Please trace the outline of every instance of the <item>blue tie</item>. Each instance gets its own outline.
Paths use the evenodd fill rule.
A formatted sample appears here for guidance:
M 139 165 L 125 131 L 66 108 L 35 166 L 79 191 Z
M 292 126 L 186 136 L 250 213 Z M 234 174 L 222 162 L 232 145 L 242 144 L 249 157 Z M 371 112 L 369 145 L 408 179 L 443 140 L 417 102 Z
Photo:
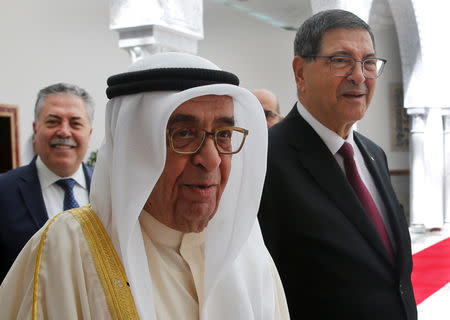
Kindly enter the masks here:
M 67 178 L 69 179 L 61 179 L 55 182 L 61 187 L 62 187 L 65 192 L 64 201 L 64 206 L 63 211 L 68 210 L 73 208 L 77 208 L 80 206 L 79 205 L 74 197 L 73 191 L 74 183 L 75 185 L 75 180 L 71 178 Z

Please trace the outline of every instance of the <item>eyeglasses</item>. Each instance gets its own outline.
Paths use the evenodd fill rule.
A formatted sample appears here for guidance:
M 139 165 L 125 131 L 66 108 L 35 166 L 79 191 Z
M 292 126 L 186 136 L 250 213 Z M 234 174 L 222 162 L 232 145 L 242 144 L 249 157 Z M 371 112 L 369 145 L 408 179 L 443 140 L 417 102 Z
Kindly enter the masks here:
M 198 128 L 173 128 L 167 129 L 167 134 L 169 142 L 169 145 L 172 151 L 179 154 L 194 154 L 200 151 L 208 136 L 212 137 L 217 150 L 218 150 L 219 154 L 233 154 L 237 153 L 242 149 L 245 139 L 248 134 L 248 130 L 237 127 L 221 127 L 223 128 L 218 128 L 210 132 L 204 129 Z
M 310 56 L 303 56 L 306 58 L 328 58 L 330 61 L 330 72 L 334 75 L 340 77 L 346 77 L 353 73 L 356 63 L 357 62 L 361 62 L 361 66 L 363 75 L 367 78 L 372 79 L 378 78 L 381 74 L 387 61 L 387 60 L 380 58 L 368 58 L 361 60 L 357 60 L 352 57 L 344 56 L 325 56 L 314 55 Z
M 268 110 L 264 109 L 265 118 L 267 119 L 271 119 L 276 118 L 280 116 L 279 114 L 270 110 Z

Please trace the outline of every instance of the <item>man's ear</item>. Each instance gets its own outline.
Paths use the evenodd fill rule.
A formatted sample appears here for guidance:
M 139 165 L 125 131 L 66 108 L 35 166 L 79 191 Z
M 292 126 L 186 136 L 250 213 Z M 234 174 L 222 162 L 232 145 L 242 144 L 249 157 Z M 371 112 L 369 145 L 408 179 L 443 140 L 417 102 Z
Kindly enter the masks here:
M 33 123 L 33 143 L 35 142 L 37 129 L 37 125 L 35 121 Z
M 306 62 L 305 59 L 299 56 L 295 56 L 292 63 L 295 79 L 297 86 L 297 91 L 302 92 L 304 88 L 304 77 L 303 75 Z

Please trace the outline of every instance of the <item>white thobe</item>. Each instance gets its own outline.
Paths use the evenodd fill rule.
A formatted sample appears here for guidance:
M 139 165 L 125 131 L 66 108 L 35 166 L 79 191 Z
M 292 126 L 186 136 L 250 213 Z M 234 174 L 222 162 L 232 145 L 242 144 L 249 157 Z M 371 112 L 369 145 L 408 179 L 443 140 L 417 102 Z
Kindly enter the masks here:
M 89 246 L 78 221 L 70 214 L 65 213 L 56 218 L 46 234 L 40 263 L 37 308 L 37 319 L 82 319 L 86 320 L 97 319 L 111 319 L 106 298 Z M 199 319 L 199 311 L 203 302 L 203 278 L 204 233 L 182 233 L 164 226 L 145 212 L 141 216 L 140 220 L 145 247 L 154 288 L 155 305 L 158 319 Z M 37 254 L 46 225 L 35 234 L 21 252 L 0 287 L 0 319 L 31 319 L 33 295 L 33 285 Z M 272 277 L 266 281 L 273 281 L 275 305 L 275 319 L 280 320 L 289 319 L 288 311 L 283 289 L 273 261 L 270 261 L 273 268 Z
M 204 231 L 200 233 L 184 233 L 170 228 L 161 223 L 144 210 L 139 217 L 152 280 L 155 299 L 156 312 L 158 319 L 173 319 L 198 320 L 200 311 L 204 301 L 204 245 L 205 235 Z M 274 282 L 275 300 L 275 319 L 289 319 L 286 301 L 282 285 L 273 261 L 271 261 L 273 278 L 266 280 Z

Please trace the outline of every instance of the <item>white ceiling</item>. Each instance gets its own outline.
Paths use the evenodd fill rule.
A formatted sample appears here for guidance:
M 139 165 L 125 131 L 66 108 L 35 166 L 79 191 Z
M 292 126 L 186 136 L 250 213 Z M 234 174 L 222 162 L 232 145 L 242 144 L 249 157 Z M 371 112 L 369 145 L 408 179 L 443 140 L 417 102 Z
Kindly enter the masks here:
M 243 12 L 249 15 L 257 18 L 270 24 L 289 30 L 296 30 L 303 21 L 311 15 L 312 10 L 309 0 L 214 0 L 214 1 Z
M 312 15 L 311 0 L 207 0 L 213 1 L 245 13 L 250 16 L 254 17 L 275 26 L 290 30 L 296 30 L 304 20 Z M 373 26 L 376 24 L 389 25 L 393 23 L 390 8 L 387 0 L 373 0 L 369 23 Z

